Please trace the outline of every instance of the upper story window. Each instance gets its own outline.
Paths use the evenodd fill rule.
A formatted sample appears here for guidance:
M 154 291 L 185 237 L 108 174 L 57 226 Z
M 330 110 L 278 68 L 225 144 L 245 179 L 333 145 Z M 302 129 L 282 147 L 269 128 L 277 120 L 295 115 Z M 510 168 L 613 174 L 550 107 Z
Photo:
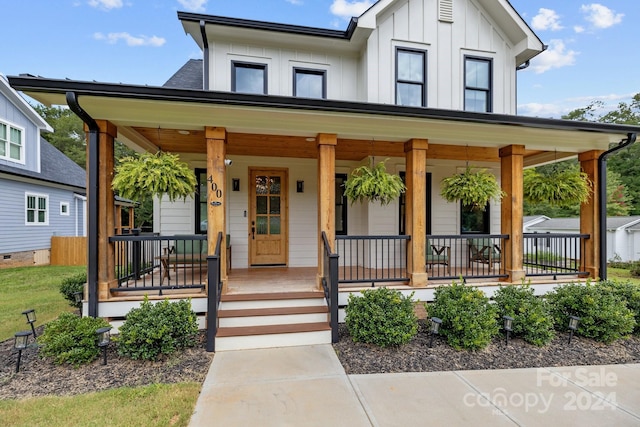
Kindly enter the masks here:
M 26 225 L 48 225 L 48 196 L 46 195 L 34 194 L 26 193 Z
M 23 130 L 5 123 L 0 122 L 0 158 L 20 162 L 24 162 L 24 153 Z
M 397 48 L 396 53 L 396 104 L 407 106 L 426 106 L 426 65 L 427 63 L 425 51 Z
M 492 63 L 490 59 L 470 57 L 465 57 L 465 90 L 464 107 L 465 111 L 484 112 L 492 112 L 492 96 L 491 83 Z
M 326 71 L 322 70 L 314 70 L 310 69 L 294 68 L 293 91 L 294 96 L 299 97 L 325 99 L 326 97 Z
M 234 92 L 260 94 L 267 94 L 267 64 L 262 64 L 239 62 L 234 61 L 232 64 L 232 91 Z

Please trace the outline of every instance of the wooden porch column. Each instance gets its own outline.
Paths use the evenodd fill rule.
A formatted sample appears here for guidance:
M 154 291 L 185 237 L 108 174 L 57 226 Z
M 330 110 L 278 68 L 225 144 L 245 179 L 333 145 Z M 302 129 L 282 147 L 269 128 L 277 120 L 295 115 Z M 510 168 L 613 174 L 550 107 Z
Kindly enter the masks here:
M 428 141 L 423 139 L 411 139 L 405 143 L 404 148 L 406 160 L 406 234 L 411 236 L 407 252 L 408 272 L 411 287 L 423 287 L 427 285 L 426 261 L 425 256 L 426 234 L 426 165 Z
M 337 144 L 337 135 L 333 134 L 318 134 L 316 139 L 318 150 L 318 200 L 317 204 L 318 216 L 318 261 L 317 284 L 319 289 L 322 289 L 322 278 L 324 274 L 324 258 L 323 254 L 324 248 L 322 233 L 324 230 L 332 250 L 335 239 L 335 148 Z
M 586 240 L 585 250 L 581 257 L 581 270 L 589 272 L 589 277 L 594 278 L 599 278 L 600 238 L 606 238 L 606 236 L 600 236 L 598 208 L 599 180 L 598 179 L 598 159 L 602 152 L 598 150 L 592 150 L 579 154 L 578 158 L 582 171 L 586 173 L 588 177 L 593 183 L 593 190 L 588 202 L 581 204 L 580 209 L 580 234 L 589 234 L 590 238 Z
M 218 233 L 222 232 L 223 238 L 220 256 L 221 282 L 223 282 L 223 293 L 226 289 L 227 279 L 228 275 L 226 257 L 227 257 L 226 244 L 226 168 L 225 164 L 226 152 L 226 140 L 227 136 L 225 128 L 215 127 L 206 127 L 205 133 L 207 148 L 207 183 L 208 187 L 207 210 L 207 218 L 208 254 L 215 254 Z
M 110 288 L 116 283 L 115 270 L 115 245 L 109 242 L 109 237 L 115 233 L 115 212 L 114 193 L 111 186 L 114 175 L 114 141 L 117 134 L 117 127 L 106 120 L 96 120 L 99 130 L 99 138 L 98 149 L 99 153 L 98 174 L 98 211 L 91 214 L 99 215 L 98 228 L 98 301 L 108 300 L 110 296 Z
M 521 145 L 510 145 L 499 150 L 499 155 L 501 159 L 501 187 L 506 194 L 503 198 L 501 204 L 501 233 L 510 235 L 504 243 L 503 251 L 506 272 L 509 276 L 501 280 L 513 283 L 520 282 L 525 276 L 523 262 L 523 170 L 524 164 L 523 159 L 525 148 Z

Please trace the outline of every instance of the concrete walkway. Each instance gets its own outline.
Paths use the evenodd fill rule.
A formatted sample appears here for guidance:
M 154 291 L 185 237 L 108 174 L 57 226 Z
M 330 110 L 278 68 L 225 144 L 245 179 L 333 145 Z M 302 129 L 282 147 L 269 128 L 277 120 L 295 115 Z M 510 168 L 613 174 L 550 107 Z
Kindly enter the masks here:
M 331 345 L 312 346 L 221 352 L 216 354 L 204 384 L 190 423 L 191 427 L 220 425 L 233 426 L 463 426 L 551 426 L 555 425 L 578 426 L 640 426 L 640 364 L 527 369 L 360 375 L 346 375 Z

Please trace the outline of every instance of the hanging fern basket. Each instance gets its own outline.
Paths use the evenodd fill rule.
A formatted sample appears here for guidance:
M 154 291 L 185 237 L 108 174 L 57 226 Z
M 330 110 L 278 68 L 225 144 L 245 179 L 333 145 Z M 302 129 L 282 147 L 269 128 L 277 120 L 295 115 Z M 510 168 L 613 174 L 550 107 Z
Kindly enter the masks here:
M 576 169 L 571 169 L 560 171 L 556 171 L 548 175 L 544 175 L 532 169 L 529 169 L 524 172 L 523 180 L 524 190 L 524 199 L 533 204 L 546 203 L 563 207 L 570 207 L 584 203 L 588 201 L 592 190 L 593 184 L 589 179 L 587 174 Z
M 344 185 L 344 193 L 351 203 L 368 201 L 379 202 L 383 205 L 387 205 L 405 192 L 406 188 L 400 176 L 386 172 L 385 160 L 380 162 L 373 167 L 363 166 L 357 168 L 353 170 Z
M 141 200 L 149 195 L 160 197 L 166 194 L 171 201 L 180 198 L 193 197 L 197 183 L 195 175 L 186 163 L 180 161 L 179 156 L 165 152 L 158 152 L 157 154 L 145 153 L 123 159 L 120 165 L 115 170 L 115 176 L 112 182 L 112 187 L 121 197 L 132 200 Z
M 477 210 L 484 210 L 487 203 L 491 200 L 499 200 L 505 195 L 493 174 L 484 169 L 474 169 L 467 166 L 464 172 L 450 177 L 444 178 L 441 183 L 441 195 L 446 201 L 451 202 L 461 201 L 463 205 L 472 207 Z

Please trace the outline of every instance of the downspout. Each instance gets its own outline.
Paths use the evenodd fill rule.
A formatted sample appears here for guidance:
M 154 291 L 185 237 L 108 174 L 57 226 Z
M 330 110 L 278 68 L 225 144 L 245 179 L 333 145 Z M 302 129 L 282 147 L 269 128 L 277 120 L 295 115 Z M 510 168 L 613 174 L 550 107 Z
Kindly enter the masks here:
M 598 200 L 599 230 L 600 237 L 599 246 L 599 274 L 601 280 L 607 280 L 607 264 L 606 221 L 607 217 L 606 206 L 607 199 L 606 184 L 606 162 L 609 155 L 633 144 L 636 140 L 636 133 L 628 133 L 627 138 L 622 140 L 615 146 L 601 154 L 598 159 L 598 173 L 599 189 Z
M 208 41 L 205 29 L 205 25 L 206 25 L 204 20 L 200 20 L 199 22 L 203 45 L 203 90 L 209 90 L 209 48 Z
M 69 107 L 87 126 L 89 130 L 88 149 L 88 160 L 87 164 L 88 170 L 88 207 L 87 211 L 88 223 L 87 238 L 88 256 L 87 260 L 88 266 L 87 274 L 88 298 L 88 316 L 93 317 L 98 317 L 98 220 L 99 213 L 98 210 L 99 191 L 98 178 L 99 152 L 98 148 L 99 142 L 99 127 L 95 121 L 78 103 L 76 92 L 66 92 L 66 100 Z

